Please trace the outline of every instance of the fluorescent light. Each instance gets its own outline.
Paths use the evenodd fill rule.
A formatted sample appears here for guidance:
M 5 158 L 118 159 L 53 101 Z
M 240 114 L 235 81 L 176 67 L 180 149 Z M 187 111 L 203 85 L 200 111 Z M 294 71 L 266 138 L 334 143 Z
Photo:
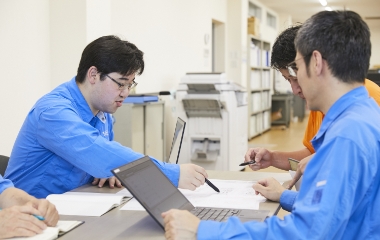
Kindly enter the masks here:
M 328 11 L 332 11 L 332 8 L 330 7 L 325 7 L 325 10 Z
M 327 1 L 325 0 L 319 0 L 319 2 L 320 2 L 322 6 L 326 6 L 327 5 Z

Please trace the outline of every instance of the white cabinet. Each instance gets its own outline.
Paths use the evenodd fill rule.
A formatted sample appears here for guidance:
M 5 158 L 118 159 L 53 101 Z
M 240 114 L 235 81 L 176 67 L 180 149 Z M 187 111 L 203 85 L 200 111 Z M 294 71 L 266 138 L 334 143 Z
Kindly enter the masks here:
M 132 103 L 124 103 L 113 115 L 115 119 L 114 128 L 114 140 L 125 146 L 132 148 L 135 151 L 154 157 L 159 160 L 166 162 L 164 132 L 164 102 L 158 101 L 160 102 L 152 102 L 140 104 Z
M 271 86 L 273 71 L 270 67 L 270 62 L 271 48 L 270 43 L 257 38 L 252 35 L 248 35 L 248 72 L 247 81 L 248 103 L 248 134 L 248 138 L 250 139 L 270 129 L 271 103 Z

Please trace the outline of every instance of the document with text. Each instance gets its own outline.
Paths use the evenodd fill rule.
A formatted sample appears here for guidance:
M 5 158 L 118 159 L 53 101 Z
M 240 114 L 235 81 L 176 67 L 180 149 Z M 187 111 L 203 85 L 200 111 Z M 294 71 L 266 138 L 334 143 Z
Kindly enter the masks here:
M 257 181 L 222 180 L 216 179 L 209 179 L 215 186 L 219 188 L 220 193 L 215 192 L 212 188 L 205 184 L 201 186 L 194 191 L 182 189 L 179 189 L 186 197 L 195 207 L 203 207 L 226 208 L 249 209 L 255 210 L 259 209 L 259 204 L 266 201 L 266 198 L 260 195 L 256 195 L 252 187 Z M 146 210 L 134 199 L 129 200 L 120 210 Z

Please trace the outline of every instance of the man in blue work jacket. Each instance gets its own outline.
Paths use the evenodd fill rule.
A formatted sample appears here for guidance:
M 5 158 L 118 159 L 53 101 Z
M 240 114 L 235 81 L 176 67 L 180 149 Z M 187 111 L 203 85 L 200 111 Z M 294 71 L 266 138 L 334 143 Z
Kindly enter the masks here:
M 351 11 L 325 11 L 316 14 L 306 21 L 298 32 L 295 41 L 297 53 L 295 61 L 288 65 L 289 72 L 293 74 L 297 70 L 296 76 L 310 110 L 323 112 L 325 116 L 320 129 L 312 141 L 316 153 L 307 165 L 299 194 L 282 190 L 276 196 L 283 206 L 287 205 L 292 212 L 282 220 L 275 216 L 268 218 L 263 223 L 255 222 L 241 223 L 236 217 L 232 217 L 226 222 L 202 221 L 188 212 L 173 209 L 162 214 L 165 224 L 165 235 L 167 239 L 195 238 L 202 239 L 380 239 L 380 126 L 378 122 L 380 118 L 380 109 L 375 101 L 371 98 L 363 85 L 369 65 L 371 48 L 369 28 L 359 15 Z M 267 189 L 273 189 L 272 181 L 264 180 L 253 186 L 255 191 L 262 193 Z
M 105 36 L 92 41 L 83 51 L 76 76 L 56 88 L 37 101 L 28 114 L 18 135 L 11 154 L 5 177 L 11 180 L 15 186 L 38 198 L 43 198 L 50 194 L 63 193 L 90 182 L 102 187 L 107 178 L 111 187 L 117 186 L 121 188 L 121 183 L 112 176 L 111 170 L 122 165 L 140 158 L 144 155 L 113 141 L 114 136 L 111 115 L 120 107 L 132 88 L 136 86 L 135 75 L 140 75 L 144 69 L 143 53 L 133 44 L 114 36 Z M 165 173 L 175 186 L 193 190 L 204 183 L 208 173 L 201 167 L 193 164 L 184 164 L 180 165 L 164 163 L 152 158 L 158 167 Z

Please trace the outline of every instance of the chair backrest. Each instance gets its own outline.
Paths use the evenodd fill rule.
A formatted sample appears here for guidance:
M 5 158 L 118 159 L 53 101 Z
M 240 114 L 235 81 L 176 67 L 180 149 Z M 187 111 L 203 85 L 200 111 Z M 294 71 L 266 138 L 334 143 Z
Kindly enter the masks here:
M 10 157 L 6 156 L 0 155 L 0 173 L 3 177 L 5 173 L 5 169 L 6 170 L 8 164 L 9 158 Z

